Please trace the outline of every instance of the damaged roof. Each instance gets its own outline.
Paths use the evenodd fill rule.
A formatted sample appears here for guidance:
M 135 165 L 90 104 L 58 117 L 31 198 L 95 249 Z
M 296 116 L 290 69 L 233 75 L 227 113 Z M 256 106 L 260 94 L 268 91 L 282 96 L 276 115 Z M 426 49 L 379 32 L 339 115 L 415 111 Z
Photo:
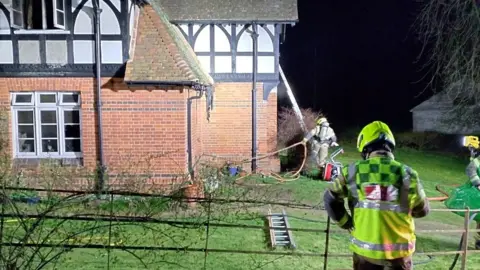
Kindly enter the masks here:
M 169 22 L 167 17 L 163 10 L 155 6 L 156 5 L 142 5 L 136 26 L 135 40 L 130 53 L 131 57 L 127 63 L 124 80 L 128 83 L 159 84 L 186 85 L 191 84 L 212 85 L 214 81 L 208 73 L 202 67 L 191 47 L 178 28 Z
M 297 0 L 150 0 L 151 4 L 163 8 L 167 14 L 171 22 L 179 23 L 182 22 L 298 22 L 298 9 Z

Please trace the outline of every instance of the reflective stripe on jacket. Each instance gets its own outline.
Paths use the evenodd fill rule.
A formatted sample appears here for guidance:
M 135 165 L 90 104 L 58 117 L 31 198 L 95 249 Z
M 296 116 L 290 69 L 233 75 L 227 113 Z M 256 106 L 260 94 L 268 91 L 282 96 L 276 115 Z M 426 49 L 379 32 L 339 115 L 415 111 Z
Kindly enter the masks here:
M 353 201 L 353 207 L 352 212 L 354 224 L 350 248 L 353 252 L 365 257 L 375 259 L 384 259 L 388 260 L 410 256 L 415 250 L 415 228 L 413 218 L 411 214 L 411 209 L 425 201 L 425 194 L 415 171 L 389 157 L 373 157 L 366 160 L 358 161 L 342 169 L 348 190 L 348 195 Z

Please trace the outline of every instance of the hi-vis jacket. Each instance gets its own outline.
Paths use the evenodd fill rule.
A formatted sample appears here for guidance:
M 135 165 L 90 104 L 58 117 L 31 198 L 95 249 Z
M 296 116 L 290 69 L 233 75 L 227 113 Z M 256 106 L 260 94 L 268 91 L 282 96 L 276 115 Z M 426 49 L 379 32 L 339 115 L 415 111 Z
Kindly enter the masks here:
M 344 228 L 347 223 L 353 225 L 352 231 L 350 248 L 354 253 L 368 258 L 382 260 L 391 260 L 410 256 L 415 250 L 415 228 L 413 218 L 426 216 L 429 211 L 429 205 L 417 173 L 407 166 L 394 160 L 393 155 L 388 152 L 378 151 L 372 153 L 368 159 L 355 162 L 348 166 L 343 168 L 342 173 L 325 193 L 324 199 L 326 209 L 329 215 L 339 226 Z M 347 212 L 344 206 L 344 198 L 348 198 L 352 218 Z
M 480 184 L 480 157 L 478 157 L 473 159 L 472 159 L 466 169 L 466 173 L 472 183 L 473 186 L 479 186 Z

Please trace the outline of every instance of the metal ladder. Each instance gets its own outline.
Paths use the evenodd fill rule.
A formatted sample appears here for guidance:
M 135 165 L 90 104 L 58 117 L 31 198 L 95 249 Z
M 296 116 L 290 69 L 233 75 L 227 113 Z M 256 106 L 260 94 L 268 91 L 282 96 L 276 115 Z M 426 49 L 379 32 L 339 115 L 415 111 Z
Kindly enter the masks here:
M 296 249 L 296 246 L 293 240 L 292 234 L 290 230 L 288 230 L 289 226 L 287 215 L 283 208 L 282 213 L 272 213 L 270 208 L 267 215 L 269 227 L 271 244 L 272 248 L 279 246 L 285 246 Z

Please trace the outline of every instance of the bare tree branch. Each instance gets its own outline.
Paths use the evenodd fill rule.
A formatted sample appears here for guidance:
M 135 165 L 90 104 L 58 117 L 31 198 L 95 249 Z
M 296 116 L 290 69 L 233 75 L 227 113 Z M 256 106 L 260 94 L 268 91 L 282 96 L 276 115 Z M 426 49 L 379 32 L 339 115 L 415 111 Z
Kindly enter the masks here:
M 476 124 L 479 110 L 478 105 L 480 89 L 480 5 L 478 0 L 420 0 L 422 8 L 415 24 L 419 37 L 423 44 L 421 55 L 428 56 L 424 67 L 429 67 L 432 77 L 428 84 L 435 90 L 434 81 L 440 82 L 441 94 L 453 104 L 453 109 L 445 111 L 446 123 L 453 122 L 469 127 Z

